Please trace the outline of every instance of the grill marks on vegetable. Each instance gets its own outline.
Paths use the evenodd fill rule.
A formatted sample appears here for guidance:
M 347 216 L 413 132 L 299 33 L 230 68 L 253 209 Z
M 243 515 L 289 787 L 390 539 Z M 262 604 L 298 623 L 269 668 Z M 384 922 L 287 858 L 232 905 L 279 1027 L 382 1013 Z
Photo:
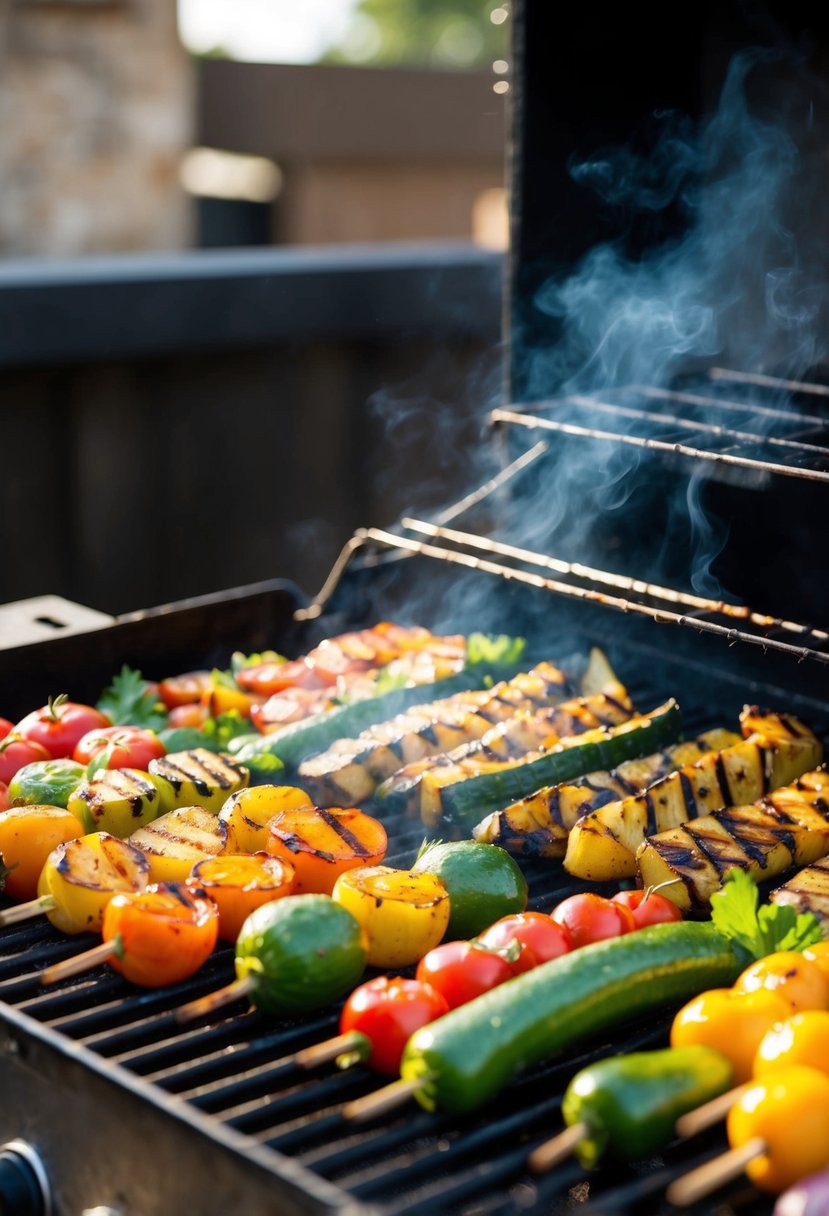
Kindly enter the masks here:
M 196 749 L 163 757 L 153 763 L 153 772 L 167 780 L 178 793 L 187 780 L 192 783 L 200 795 L 208 798 L 217 790 L 227 790 L 237 786 L 243 770 L 217 754 L 208 752 L 204 749 Z

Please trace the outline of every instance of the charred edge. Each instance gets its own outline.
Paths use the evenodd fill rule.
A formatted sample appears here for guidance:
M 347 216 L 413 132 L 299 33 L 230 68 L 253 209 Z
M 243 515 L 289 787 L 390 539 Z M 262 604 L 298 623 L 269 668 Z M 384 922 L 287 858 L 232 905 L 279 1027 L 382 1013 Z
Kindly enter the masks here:
M 698 817 L 699 813 L 694 786 L 689 776 L 684 770 L 680 769 L 678 773 L 683 798 L 688 814 L 688 818 Z
M 733 817 L 728 814 L 720 814 L 717 821 L 727 830 L 737 844 L 754 860 L 764 869 L 768 858 L 768 851 L 764 846 L 753 841 L 750 835 L 751 823 Z M 772 838 L 784 846 L 794 859 L 796 848 L 794 834 L 781 823 L 781 827 L 777 828 L 764 824 L 757 825 Z
M 645 807 L 647 820 L 647 826 L 646 835 L 650 837 L 658 833 L 658 828 L 656 814 L 656 809 L 651 791 L 649 790 L 643 794 L 642 799 Z
M 366 857 L 371 855 L 371 851 L 335 816 L 323 808 L 317 808 L 317 813 L 328 825 L 351 849 L 355 856 Z
M 619 789 L 623 796 L 631 796 L 635 795 L 640 787 L 623 776 L 618 769 L 613 769 L 608 773 L 609 778 L 618 785 Z M 585 783 L 588 787 L 595 790 L 597 793 L 608 787 L 590 785 L 589 781 Z
M 234 766 L 222 761 L 220 757 L 214 757 L 210 762 L 202 760 L 197 761 L 200 768 L 220 789 L 227 789 L 237 782 L 242 775 L 239 769 Z
M 705 863 L 700 859 L 698 853 L 702 850 L 696 850 L 688 845 L 683 845 L 669 841 L 652 841 L 650 846 L 655 849 L 665 862 L 669 866 L 676 871 L 686 870 L 691 871 L 705 869 Z M 684 884 L 691 891 L 692 885 L 679 874 Z
M 721 856 L 715 844 L 709 844 L 704 833 L 694 829 L 690 825 L 686 825 L 684 830 L 703 856 L 708 859 L 721 877 L 726 869 L 737 866 L 743 869 L 747 868 L 742 861 L 726 860 Z M 750 852 L 729 832 L 729 838 L 735 846 L 745 854 L 745 861 Z
M 721 752 L 717 753 L 714 761 L 715 773 L 724 806 L 730 806 L 734 804 L 734 798 L 731 790 L 725 763 Z

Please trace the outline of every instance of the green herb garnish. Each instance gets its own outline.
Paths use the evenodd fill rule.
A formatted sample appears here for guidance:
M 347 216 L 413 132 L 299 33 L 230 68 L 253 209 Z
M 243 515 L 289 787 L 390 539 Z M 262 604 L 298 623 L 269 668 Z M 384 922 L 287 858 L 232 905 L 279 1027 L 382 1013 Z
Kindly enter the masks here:
M 783 904 L 765 904 L 758 907 L 760 893 L 747 871 L 735 868 L 727 872 L 722 889 L 711 896 L 712 922 L 721 933 L 744 948 L 755 960 L 779 951 L 800 951 L 823 939 L 823 928 L 813 913 L 797 913 L 793 907 Z
M 468 637 L 466 647 L 466 666 L 482 665 L 491 666 L 513 666 L 519 663 L 526 648 L 526 639 L 507 635 L 490 635 L 482 633 L 471 633 Z
M 243 717 L 237 709 L 232 709 L 222 713 L 215 717 L 208 718 L 201 727 L 201 731 L 204 741 L 202 745 L 214 751 L 224 751 L 233 738 L 251 733 L 251 725 L 249 720 Z
M 97 704 L 98 710 L 107 715 L 114 725 L 132 725 L 158 731 L 167 725 L 167 713 L 150 684 L 144 680 L 140 672 L 124 664 L 107 689 L 103 692 Z

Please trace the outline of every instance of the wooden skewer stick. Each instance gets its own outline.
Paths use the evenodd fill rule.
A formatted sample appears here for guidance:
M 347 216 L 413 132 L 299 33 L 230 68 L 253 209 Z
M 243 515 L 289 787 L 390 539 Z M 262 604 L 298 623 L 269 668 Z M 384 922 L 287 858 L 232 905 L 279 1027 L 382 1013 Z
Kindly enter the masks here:
M 582 1122 L 576 1122 L 557 1135 L 538 1146 L 529 1156 L 527 1164 L 531 1172 L 540 1174 L 546 1172 L 571 1155 L 579 1143 L 588 1133 L 588 1126 Z
M 422 1088 L 423 1082 L 421 1078 L 402 1078 L 358 1099 L 345 1104 L 342 1109 L 343 1118 L 351 1122 L 361 1122 L 395 1109 L 406 1101 Z
M 677 1120 L 676 1132 L 679 1137 L 685 1139 L 693 1136 L 703 1131 L 724 1119 L 733 1105 L 749 1087 L 749 1082 L 725 1092 L 682 1116 Z
M 364 1035 L 356 1031 L 349 1031 L 299 1051 L 294 1055 L 294 1064 L 303 1069 L 311 1069 L 336 1059 L 342 1055 L 355 1055 L 361 1060 L 365 1060 L 371 1052 L 371 1045 Z
M 0 912 L 0 928 L 34 918 L 47 912 L 56 906 L 56 901 L 51 895 L 45 895 L 30 901 L 11 907 Z
M 184 1023 L 206 1014 L 251 994 L 256 986 L 256 980 L 251 975 L 242 979 L 238 979 L 225 987 L 182 1006 L 175 1013 L 176 1022 Z
M 752 1160 L 768 1152 L 768 1145 L 762 1138 L 754 1137 L 738 1148 L 732 1149 L 707 1162 L 672 1182 L 666 1191 L 666 1197 L 670 1203 L 683 1207 L 689 1206 L 704 1198 L 714 1190 L 740 1175 Z
M 118 953 L 118 948 L 115 939 L 103 942 L 80 954 L 57 963 L 45 969 L 41 975 L 41 984 L 47 985 L 87 971 L 110 959 Z

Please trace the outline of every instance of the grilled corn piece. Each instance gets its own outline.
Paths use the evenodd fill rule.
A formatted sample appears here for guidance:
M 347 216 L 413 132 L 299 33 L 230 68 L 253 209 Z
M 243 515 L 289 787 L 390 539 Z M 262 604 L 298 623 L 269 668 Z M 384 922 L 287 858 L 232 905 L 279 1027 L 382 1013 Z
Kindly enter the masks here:
M 770 902 L 790 905 L 799 913 L 811 913 L 824 925 L 824 936 L 829 936 L 829 857 L 824 857 L 802 869 L 780 887 L 769 893 Z
M 557 668 L 546 662 L 488 690 L 468 691 L 434 702 L 414 707 L 386 722 L 369 727 L 355 738 L 339 740 L 327 750 L 303 762 L 298 769 L 300 783 L 309 793 L 317 806 L 351 807 L 358 805 L 373 795 L 378 784 L 406 763 L 449 750 L 472 739 L 479 738 L 495 724 L 524 711 L 534 710 L 562 701 L 568 678 Z
M 723 749 L 740 741 L 739 734 L 722 728 L 715 728 L 698 736 L 644 757 L 627 761 L 612 770 L 594 772 L 570 784 L 548 786 L 502 810 L 493 812 L 472 830 L 476 840 L 498 845 L 515 855 L 559 857 L 564 855 L 569 832 L 579 818 L 605 804 L 637 793 L 676 769 L 692 763 L 705 754 Z
M 664 884 L 663 893 L 683 909 L 706 907 L 712 894 L 719 890 L 729 869 L 742 868 L 762 881 L 781 873 L 793 865 L 806 866 L 829 853 L 829 780 L 823 771 L 806 773 L 795 782 L 765 796 L 751 805 L 732 807 L 687 822 L 652 837 L 638 849 L 636 860 L 644 886 Z M 829 873 L 825 895 L 829 909 Z
M 807 726 L 791 715 L 760 711 L 757 707 L 745 707 L 739 717 L 744 740 L 719 752 L 708 754 L 661 779 L 644 792 L 603 806 L 579 819 L 570 832 L 564 864 L 569 873 L 595 882 L 630 877 L 636 874 L 635 853 L 646 838 L 693 818 L 726 807 L 746 805 L 822 763 L 822 743 Z
M 167 789 L 162 792 L 163 811 L 169 811 L 179 807 L 200 806 L 217 815 L 225 801 L 234 793 L 249 784 L 249 770 L 228 756 L 215 753 L 203 748 L 196 748 L 191 750 L 169 754 L 149 762 L 149 773 Z
M 405 765 L 380 786 L 377 791 L 379 797 L 391 799 L 412 811 L 420 806 L 420 784 L 425 773 L 441 769 L 452 770 L 458 774 L 454 779 L 462 779 L 475 774 L 490 762 L 507 762 L 554 746 L 561 738 L 581 734 L 600 725 L 617 725 L 632 718 L 634 709 L 625 689 L 613 687 L 615 695 L 600 693 L 563 702 L 560 706 L 546 708 L 533 714 L 523 713 L 491 728 L 480 738 L 459 746 L 448 753 L 431 757 Z
M 193 865 L 207 857 L 216 856 L 226 851 L 227 839 L 227 825 L 204 807 L 195 806 L 175 809 L 129 836 L 129 843 L 142 852 L 148 860 L 151 882 L 184 882 L 189 875 Z

